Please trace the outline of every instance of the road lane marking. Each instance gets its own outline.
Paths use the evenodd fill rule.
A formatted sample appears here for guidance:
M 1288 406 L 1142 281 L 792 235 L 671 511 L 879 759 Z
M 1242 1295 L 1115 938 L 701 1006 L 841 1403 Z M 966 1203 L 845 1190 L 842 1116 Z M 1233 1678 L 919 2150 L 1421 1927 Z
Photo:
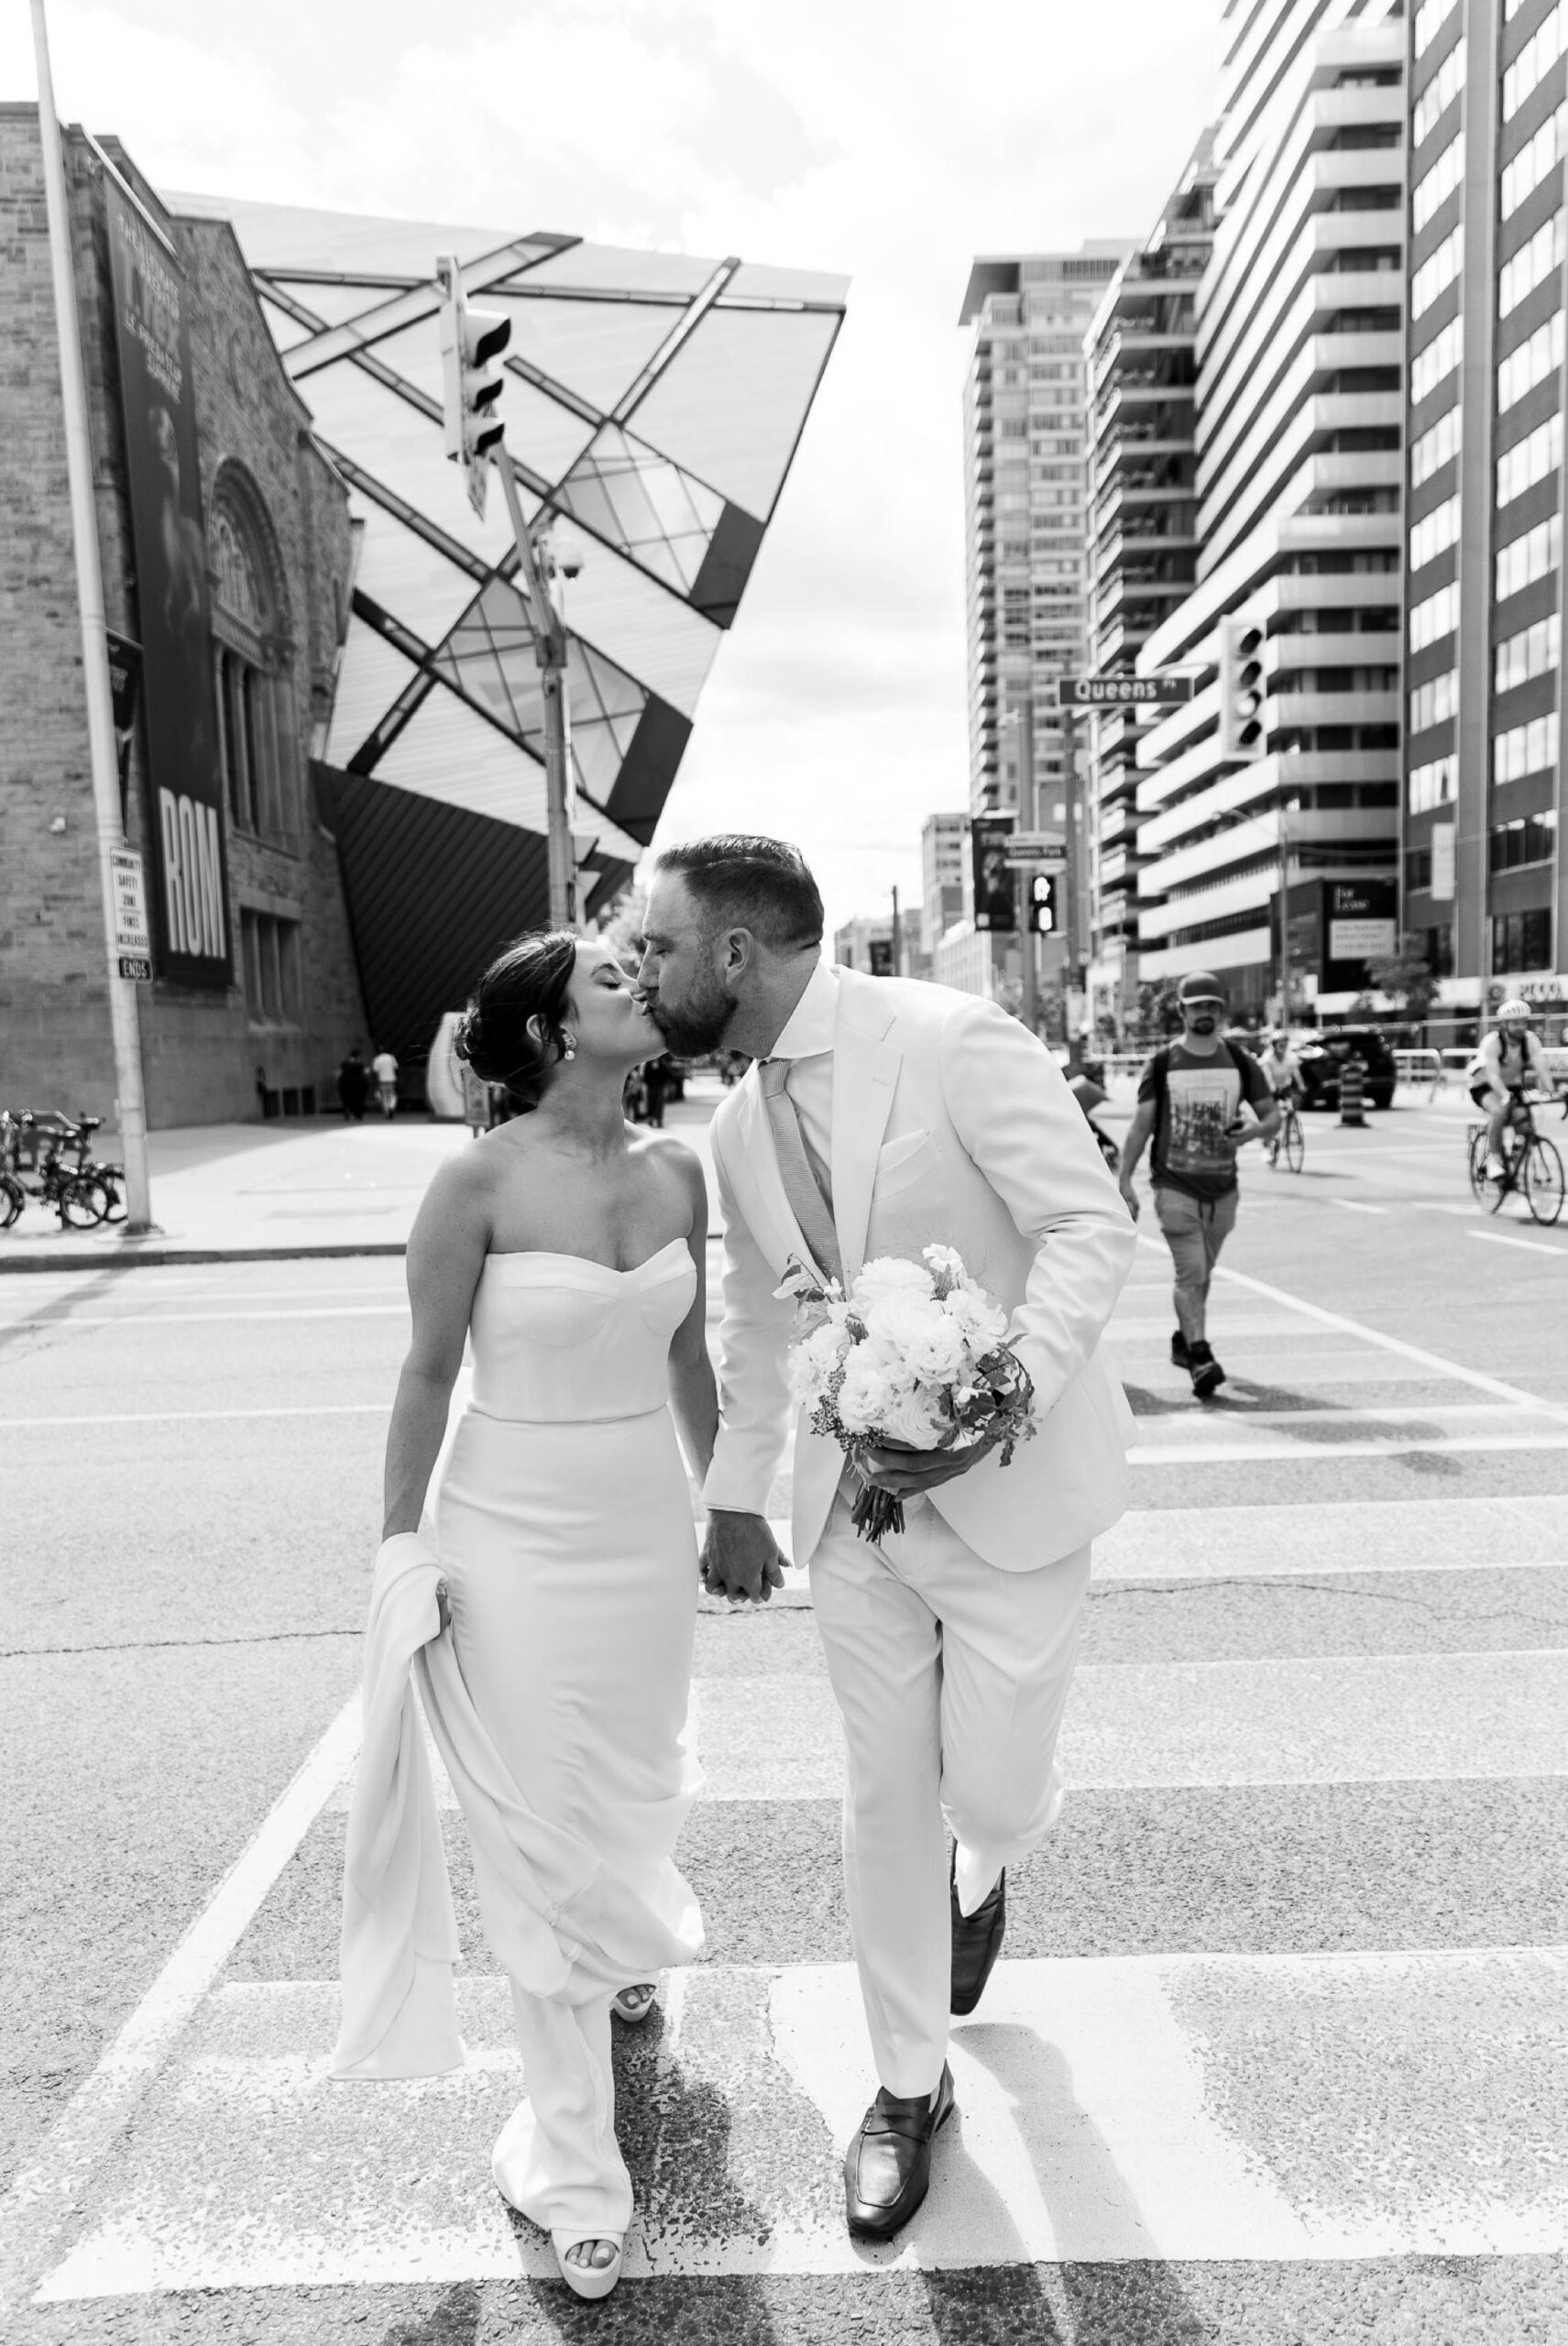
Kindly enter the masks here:
M 35 2156 L 16 2176 L 0 2203 L 0 2313 L 14 2306 L 43 2270 L 98 2161 L 120 2133 L 270 1891 L 356 1755 L 360 1738 L 360 1697 L 356 1692 L 328 1727 L 90 2074 L 52 2124 Z
M 1277 1438 L 1132 1445 L 1126 1453 L 1128 1464 L 1135 1468 L 1262 1463 L 1393 1459 L 1414 1453 L 1426 1455 L 1500 1452 L 1554 1451 L 1568 1449 L 1568 1429 L 1549 1434 L 1396 1436 L 1388 1440 L 1354 1439 L 1341 1442 L 1297 1442 Z
M 850 1964 L 695 1968 L 679 1976 L 680 2032 L 625 2080 L 638 2110 L 637 2204 L 623 2270 L 629 2284 L 663 2276 L 852 2274 L 872 2264 L 912 2271 L 1136 2260 L 1237 2263 L 1563 2253 L 1568 2212 L 1547 2115 L 1568 2089 L 1561 2022 L 1568 1949 L 1509 1948 L 1003 1959 L 989 1984 L 982 2015 L 952 2030 L 951 2055 L 960 2121 L 937 2137 L 930 2198 L 896 2243 L 868 2255 L 843 2231 L 839 2159 L 864 2109 L 870 2073 L 859 1984 Z M 463 2069 L 419 2082 L 344 2086 L 327 2077 L 338 1997 L 331 1981 L 225 1985 L 213 1997 L 94 2205 L 82 2236 L 38 2289 L 38 2305 L 177 2291 L 437 2284 L 549 2275 L 553 2254 L 532 2227 L 514 2231 L 488 2177 L 488 2146 L 519 2099 L 522 2081 L 504 1978 L 460 1977 L 457 2009 L 469 2052 Z M 725 2111 L 718 2137 L 693 2121 L 705 2107 Z
M 1388 1211 L 1387 1207 L 1332 1197 L 1327 1202 L 1338 1209 L 1369 1214 L 1383 1215 Z
M 329 1320 L 389 1316 L 408 1317 L 409 1306 L 405 1300 L 398 1303 L 285 1310 L 151 1312 L 94 1315 L 66 1315 L 45 1318 L 7 1318 L 0 1313 L 0 1332 L 11 1329 L 42 1329 L 59 1332 L 83 1328 L 115 1328 L 132 1326 L 179 1326 L 191 1324 Z
M 1473 1238 L 1486 1243 L 1497 1244 L 1551 1255 L 1560 1259 L 1568 1259 L 1568 1246 L 1560 1247 L 1546 1242 L 1517 1237 L 1492 1231 L 1472 1230 L 1468 1234 Z
M 245 1408 L 225 1409 L 75 1414 L 0 1419 L 0 1431 L 16 1431 L 51 1427 L 68 1427 L 322 1418 L 389 1413 L 392 1405 L 390 1400 L 374 1402 Z
M 1568 1650 L 1528 1649 L 1517 1651 L 1228 1660 L 1204 1662 L 1080 1664 L 1075 1674 L 1061 1734 L 1059 1758 L 1069 1788 L 1099 1791 L 1385 1781 L 1481 1781 L 1568 1774 Z M 825 1675 L 699 1676 L 693 1684 L 692 1732 L 705 1773 L 705 1801 L 837 1800 L 843 1791 L 842 1732 L 832 1690 Z
M 1466 1570 L 1568 1567 L 1568 1496 L 1377 1501 L 1376 1551 L 1367 1551 L 1368 1507 L 1354 1501 L 1128 1510 L 1094 1545 L 1093 1577 L 1096 1582 L 1250 1579 Z

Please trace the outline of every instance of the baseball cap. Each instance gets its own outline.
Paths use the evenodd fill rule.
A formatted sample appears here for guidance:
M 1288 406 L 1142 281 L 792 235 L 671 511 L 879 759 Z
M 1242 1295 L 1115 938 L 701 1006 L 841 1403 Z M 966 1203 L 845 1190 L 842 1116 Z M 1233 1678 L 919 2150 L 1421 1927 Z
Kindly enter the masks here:
M 1180 1004 L 1186 1005 L 1207 1002 L 1223 1004 L 1225 1001 L 1223 991 L 1215 976 L 1207 970 L 1196 970 L 1188 973 L 1180 981 L 1178 990 L 1178 1000 Z

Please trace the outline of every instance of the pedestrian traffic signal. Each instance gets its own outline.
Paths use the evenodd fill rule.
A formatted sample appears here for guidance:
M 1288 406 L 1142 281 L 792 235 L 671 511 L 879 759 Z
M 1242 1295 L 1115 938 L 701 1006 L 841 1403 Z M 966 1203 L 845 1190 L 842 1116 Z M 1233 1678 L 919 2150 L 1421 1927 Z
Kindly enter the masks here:
M 1265 631 L 1262 622 L 1243 617 L 1231 617 L 1221 620 L 1219 673 L 1220 682 L 1220 734 L 1222 756 L 1231 760 L 1250 762 L 1259 760 L 1266 754 L 1264 659 Z
M 440 333 L 444 376 L 444 415 L 446 455 L 463 465 L 470 501 L 482 518 L 485 508 L 489 455 L 504 436 L 504 421 L 497 410 L 505 377 L 501 358 L 511 336 L 511 319 L 503 312 L 468 307 L 456 258 L 448 256 L 437 262 L 437 273 L 443 291 Z
M 882 938 L 874 937 L 869 940 L 870 974 L 880 977 L 890 977 L 894 974 L 893 943 L 891 937 Z
M 1047 935 L 1054 933 L 1057 926 L 1057 875 L 1037 872 L 1031 881 L 1030 927 L 1036 934 Z

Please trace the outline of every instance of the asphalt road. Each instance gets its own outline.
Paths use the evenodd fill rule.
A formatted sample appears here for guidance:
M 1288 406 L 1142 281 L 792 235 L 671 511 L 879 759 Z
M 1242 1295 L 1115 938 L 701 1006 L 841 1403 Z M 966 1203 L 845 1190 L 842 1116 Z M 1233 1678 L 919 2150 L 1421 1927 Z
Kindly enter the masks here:
M 0 1281 L 4 1993 L 0 1995 L 0 2330 L 19 2344 L 172 2338 L 466 2346 L 482 2340 L 1058 2341 L 1082 2346 L 1568 2338 L 1568 1233 L 1480 1216 L 1464 1187 L 1462 1114 L 1402 1107 L 1356 1133 L 1311 1117 L 1301 1177 L 1251 1163 L 1211 1330 L 1230 1382 L 1204 1409 L 1168 1364 L 1168 1266 L 1150 1216 L 1114 1341 L 1139 1420 L 1134 1512 L 1102 1546 L 1066 1746 L 1073 1788 L 1061 1827 L 1014 1880 L 1007 1960 L 956 2050 L 962 2121 L 944 2138 L 932 2201 L 897 2254 L 850 2252 L 837 2220 L 837 2153 L 870 2091 L 837 1870 L 839 1745 L 805 1591 L 762 1616 L 704 1615 L 696 1717 L 708 1782 L 684 1850 L 709 1923 L 709 1955 L 622 2048 L 622 2120 L 642 2213 L 622 2287 L 602 2309 L 566 2300 L 527 2227 L 506 2223 L 488 2181 L 488 2143 L 519 2088 L 455 1818 L 445 1820 L 465 1944 L 466 2073 L 422 2088 L 327 2086 L 345 1774 L 387 1405 L 406 1330 L 400 1266 L 388 1260 L 227 1265 Z

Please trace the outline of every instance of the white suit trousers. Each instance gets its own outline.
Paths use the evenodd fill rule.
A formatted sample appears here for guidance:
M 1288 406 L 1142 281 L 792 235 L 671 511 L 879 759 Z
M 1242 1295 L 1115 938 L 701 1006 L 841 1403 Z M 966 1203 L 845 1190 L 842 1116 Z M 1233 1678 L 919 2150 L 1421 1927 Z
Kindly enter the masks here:
M 810 1563 L 810 1584 L 830 1678 L 845 1726 L 848 1767 L 843 1839 L 847 1896 L 852 1938 L 879 2082 L 902 2097 L 928 2094 L 940 2077 L 948 2045 L 951 1939 L 946 1826 L 955 1837 L 960 1905 L 972 1912 L 1003 1869 L 1034 1848 L 1060 1812 L 1063 1790 L 1055 1751 L 1080 1637 L 1091 1558 L 1086 1546 L 1035 1572 L 1004 1572 L 984 1562 L 923 1498 L 906 1503 L 906 1529 L 877 1546 L 860 1539 L 841 1494 Z

